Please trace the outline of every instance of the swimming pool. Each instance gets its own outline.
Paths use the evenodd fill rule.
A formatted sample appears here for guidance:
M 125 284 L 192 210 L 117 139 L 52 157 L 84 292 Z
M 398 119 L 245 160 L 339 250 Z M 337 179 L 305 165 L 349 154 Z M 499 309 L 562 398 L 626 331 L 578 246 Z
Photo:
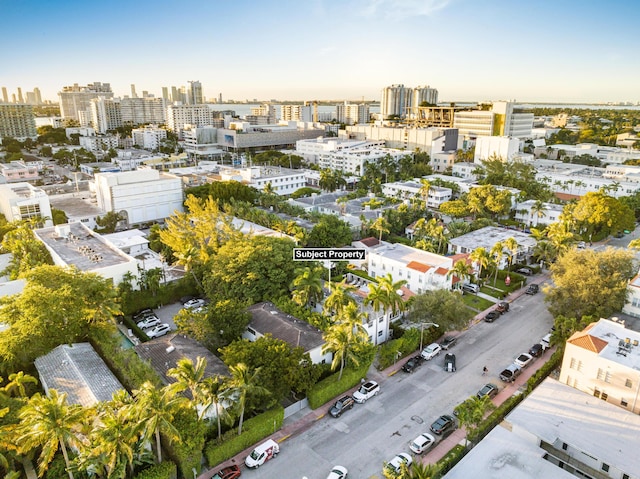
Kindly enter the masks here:
M 134 347 L 134 343 L 120 330 L 118 330 L 121 337 L 121 339 L 120 343 L 122 348 L 125 349 L 130 349 Z

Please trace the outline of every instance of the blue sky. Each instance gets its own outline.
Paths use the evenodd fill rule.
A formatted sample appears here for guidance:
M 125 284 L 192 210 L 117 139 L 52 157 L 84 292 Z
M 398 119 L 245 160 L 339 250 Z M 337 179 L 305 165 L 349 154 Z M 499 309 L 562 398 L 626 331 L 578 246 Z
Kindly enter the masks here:
M 117 96 L 129 94 L 131 83 L 159 97 L 162 86 L 185 86 L 188 80 L 201 80 L 206 98 L 241 99 L 379 99 L 381 87 L 399 82 L 409 86 L 429 85 L 439 90 L 440 101 L 471 101 L 509 99 L 544 102 L 640 102 L 640 36 L 637 31 L 640 3 L 635 0 L 532 0 L 193 0 L 185 3 L 173 0 L 88 2 L 72 0 L 0 0 L 2 43 L 0 50 L 0 86 L 6 86 L 11 94 L 20 86 L 25 92 L 39 86 L 45 99 L 55 100 L 62 86 L 75 83 L 110 82 Z

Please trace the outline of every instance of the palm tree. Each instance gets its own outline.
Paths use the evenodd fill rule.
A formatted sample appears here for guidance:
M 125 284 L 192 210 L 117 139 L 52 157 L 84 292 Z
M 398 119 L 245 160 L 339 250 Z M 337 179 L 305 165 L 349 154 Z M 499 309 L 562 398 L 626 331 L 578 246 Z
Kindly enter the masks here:
M 466 260 L 460 259 L 454 263 L 453 267 L 451 268 L 447 274 L 447 278 L 451 278 L 452 276 L 456 276 L 462 281 L 471 277 L 472 275 L 472 267 L 468 264 Z
M 510 271 L 513 263 L 514 258 L 517 254 L 518 250 L 518 246 L 519 246 L 517 242 L 514 237 L 510 237 L 504 241 L 504 245 L 507 249 L 509 252 L 509 269 Z
M 502 259 L 504 252 L 505 247 L 503 243 L 499 241 L 499 242 L 495 243 L 491 249 L 489 254 L 490 254 L 494 261 L 495 268 L 494 287 L 497 282 L 497 277 L 500 263 Z
M 540 219 L 546 216 L 545 210 L 545 206 L 543 202 L 539 200 L 537 200 L 531 208 L 531 215 L 533 216 L 537 216 L 538 220 L 537 222 L 536 220 L 536 225 L 537 225 Z
M 403 312 L 406 308 L 406 304 L 402 297 L 398 292 L 401 288 L 407 284 L 406 280 L 393 281 L 392 274 L 388 273 L 383 277 L 377 277 L 378 285 L 386 294 L 385 302 L 383 304 L 385 309 L 390 309 L 393 316 L 395 316 L 397 312 Z
M 407 479 L 431 479 L 435 478 L 438 471 L 438 467 L 433 464 L 428 464 L 417 461 L 414 461 L 408 469 L 407 474 Z
M 353 352 L 352 344 L 353 338 L 353 330 L 350 324 L 346 323 L 338 323 L 333 325 L 327 330 L 323 336 L 325 343 L 322 347 L 322 354 L 329 352 L 333 353 L 333 358 L 331 367 L 334 371 L 340 364 L 340 371 L 338 381 L 341 379 L 344 367 L 348 361 L 352 361 L 356 366 L 359 365 L 359 359 Z
M 318 267 L 304 267 L 296 270 L 296 277 L 291 284 L 290 289 L 293 291 L 292 298 L 295 303 L 301 306 L 305 306 L 309 307 L 311 303 L 317 303 L 321 301 L 323 296 L 322 283 L 322 268 Z
M 538 260 L 542 262 L 542 266 L 547 265 L 554 261 L 557 254 L 557 252 L 554 246 L 551 242 L 547 240 L 543 240 L 538 242 L 534 248 L 533 253 L 538 259 Z M 631 245 L 628 246 L 631 247 Z
M 134 391 L 134 395 L 136 399 L 135 410 L 135 415 L 138 420 L 138 424 L 142 429 L 142 436 L 145 441 L 150 441 L 154 436 L 156 445 L 156 456 L 158 464 L 162 462 L 161 441 L 161 432 L 169 441 L 180 440 L 180 434 L 173 424 L 174 415 L 179 407 L 184 403 L 184 398 L 176 394 L 175 389 L 169 387 L 165 387 L 160 389 L 155 387 L 152 383 L 147 381 L 143 384 L 139 390 Z
M 200 291 L 204 291 L 201 283 L 195 273 L 194 268 L 198 258 L 198 253 L 195 248 L 192 247 L 182 252 L 173 252 L 176 259 L 176 262 L 183 265 L 185 272 L 190 272 L 196 283 Z
M 10 374 L 8 378 L 9 381 L 3 388 L 4 391 L 10 394 L 15 389 L 17 390 L 18 396 L 22 398 L 26 397 L 26 390 L 25 385 L 30 383 L 33 384 L 37 384 L 38 382 L 36 378 L 21 371 Z
M 390 232 L 389 228 L 389 224 L 385 217 L 383 216 L 379 216 L 371 225 L 371 229 L 373 229 L 379 232 L 379 241 L 383 240 L 382 239 L 382 234 L 384 233 L 388 233 Z
M 263 190 L 264 194 L 270 196 L 275 194 L 275 191 L 271 183 L 272 182 L 267 182 L 264 187 Z
M 472 261 L 478 265 L 478 270 L 477 279 L 480 280 L 482 269 L 488 267 L 491 261 L 491 257 L 488 251 L 483 247 L 478 247 L 471 252 L 469 257 Z
M 496 407 L 491 400 L 491 398 L 487 395 L 480 397 L 473 395 L 455 408 L 460 425 L 464 427 L 467 433 L 465 437 L 465 448 L 467 444 L 469 434 L 475 430 L 482 421 L 487 412 L 493 411 Z
M 76 437 L 75 430 L 87 413 L 80 405 L 69 405 L 66 400 L 67 394 L 58 394 L 57 390 L 49 389 L 49 396 L 42 396 L 38 393 L 33 395 L 19 413 L 21 421 L 16 430 L 16 442 L 22 454 L 39 447 L 43 448 L 38 461 L 39 475 L 43 475 L 52 461 L 57 451 L 61 448 L 69 478 L 73 479 L 69 455 L 67 448 L 78 442 Z
M 229 366 L 231 377 L 229 381 L 228 397 L 234 397 L 238 408 L 240 412 L 238 435 L 242 434 L 242 429 L 246 405 L 247 396 L 260 396 L 269 394 L 267 389 L 259 385 L 259 379 L 260 367 L 253 371 L 250 370 L 247 365 L 242 362 L 234 366 Z
M 342 311 L 348 304 L 355 303 L 355 300 L 351 294 L 357 290 L 357 286 L 346 284 L 343 279 L 343 282 L 329 284 L 330 294 L 325 300 L 323 310 L 325 314 L 331 314 L 340 315 Z
M 190 392 L 193 402 L 193 406 L 197 414 L 199 405 L 201 407 L 203 400 L 203 392 L 202 388 L 206 370 L 207 362 L 204 357 L 198 356 L 195 365 L 191 359 L 185 358 L 178 360 L 176 367 L 168 370 L 167 375 L 177 380 L 168 387 L 173 388 L 176 393 L 180 393 L 186 390 Z
M 431 182 L 425 179 L 421 179 L 420 181 L 421 185 L 419 192 L 420 197 L 423 199 L 426 208 L 428 205 L 428 200 L 429 194 L 432 188 Z
M 215 410 L 217 423 L 218 439 L 220 439 L 222 434 L 221 423 L 229 424 L 232 422 L 232 418 L 225 407 L 222 404 L 227 396 L 227 390 L 223 378 L 217 376 L 212 378 L 210 377 L 204 379 L 203 386 L 203 395 L 205 399 L 204 407 L 200 417 L 204 417 L 207 411 L 212 408 Z

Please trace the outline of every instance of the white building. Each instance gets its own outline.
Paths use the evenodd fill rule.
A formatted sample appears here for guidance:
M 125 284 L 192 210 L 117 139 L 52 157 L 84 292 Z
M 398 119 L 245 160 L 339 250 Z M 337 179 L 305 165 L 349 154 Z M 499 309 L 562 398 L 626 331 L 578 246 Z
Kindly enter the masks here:
M 100 275 L 105 278 L 112 279 L 116 285 L 123 281 L 125 275 L 132 274 L 134 279 L 138 277 L 138 268 L 136 259 L 126 254 L 80 222 L 58 225 L 51 227 L 34 230 L 34 234 L 45 246 L 51 255 L 55 265 L 64 267 L 72 265 L 84 272 L 92 272 Z
M 417 107 L 424 102 L 434 105 L 438 103 L 438 93 L 437 89 L 426 86 L 419 86 L 415 88 L 405 87 L 402 83 L 383 88 L 381 96 L 380 110 L 382 118 L 386 119 L 390 116 L 394 115 L 403 118 L 409 117 L 412 113 L 412 109 Z
M 537 387 L 497 426 L 450 471 L 445 475 L 443 479 L 496 478 L 538 479 L 542 478 L 565 479 L 585 478 L 610 479 L 638 479 L 640 468 L 640 457 L 637 453 L 637 439 L 640 435 L 640 417 L 552 379 L 548 378 Z
M 474 163 L 479 164 L 493 157 L 501 159 L 504 161 L 511 161 L 518 155 L 520 147 L 520 139 L 504 136 L 482 136 L 477 138 L 475 148 L 474 159 Z
M 304 171 L 278 167 L 260 166 L 256 166 L 245 168 L 237 168 L 225 166 L 221 166 L 219 173 L 222 181 L 238 181 L 247 184 L 260 191 L 264 191 L 265 187 L 270 184 L 273 191 L 278 195 L 283 196 L 288 195 L 305 186 L 305 178 Z
M 135 171 L 116 173 L 96 173 L 95 178 L 95 188 L 98 207 L 108 212 L 126 213 L 128 224 L 135 224 L 164 219 L 175 213 L 183 211 L 183 196 L 182 183 L 180 179 L 164 175 L 153 169 L 144 169 Z
M 48 195 L 41 189 L 25 182 L 20 183 L 4 184 L 0 184 L 0 211 L 5 217 L 8 222 L 24 220 L 31 218 L 47 218 L 44 221 L 44 226 L 53 226 L 51 208 Z
M 458 130 L 451 128 L 439 128 L 435 127 L 421 128 L 416 128 L 404 126 L 397 127 L 366 124 L 346 126 L 346 134 L 349 139 L 373 141 L 384 141 L 386 147 L 393 148 L 403 149 L 409 152 L 419 150 L 430 155 L 434 152 L 454 151 L 459 148 L 458 143 Z
M 89 126 L 92 120 L 91 109 L 91 100 L 101 97 L 108 98 L 113 98 L 113 93 L 109 83 L 94 82 L 84 86 L 79 86 L 77 83 L 71 86 L 66 86 L 58 93 L 60 101 L 60 109 L 62 118 L 66 120 L 71 119 L 78 121 L 81 126 Z
M 370 163 L 376 163 L 384 158 L 389 157 L 395 162 L 406 155 L 405 151 L 394 149 L 377 147 L 366 142 L 362 142 L 359 144 L 353 144 L 349 147 L 335 151 L 319 153 L 317 163 L 322 169 L 328 169 L 348 173 L 359 176 L 363 176 L 365 172 L 365 164 Z
M 472 162 L 457 162 L 452 167 L 452 174 L 454 177 L 475 181 L 478 179 L 478 175 L 473 172 L 477 170 L 478 165 Z
M 536 206 L 538 201 L 534 200 L 528 200 L 523 202 L 517 203 L 515 211 L 515 219 L 531 227 L 539 227 L 539 225 L 547 225 L 553 223 L 558 222 L 564 207 L 563 205 L 548 203 L 542 203 L 542 210 L 538 211 Z
M 79 142 L 80 146 L 92 152 L 97 152 L 101 153 L 106 152 L 110 149 L 116 149 L 119 144 L 119 140 L 117 136 L 111 135 L 101 135 L 99 136 L 83 136 L 79 137 Z
M 482 247 L 489 251 L 499 242 L 503 242 L 510 238 L 514 238 L 518 244 L 518 249 L 513 262 L 525 262 L 530 258 L 537 243 L 535 239 L 528 234 L 515 230 L 491 226 L 479 229 L 449 240 L 448 247 L 449 253 L 462 254 L 470 253 L 478 247 Z M 508 260 L 510 252 L 505 249 L 503 257 L 499 267 L 504 269 L 508 264 Z
M 630 281 L 627 287 L 627 295 L 625 304 L 622 310 L 623 313 L 636 317 L 640 317 L 640 274 L 638 274 Z
M 592 323 L 583 330 L 575 333 L 567 340 L 560 374 L 559 381 L 572 387 L 636 414 L 640 412 L 639 394 L 640 390 L 640 332 L 625 328 L 624 324 L 606 319 L 601 319 L 597 322 Z
M 92 125 L 99 133 L 103 134 L 110 130 L 112 130 L 122 126 L 123 123 L 122 118 L 120 100 L 111 98 L 98 97 L 91 100 L 90 104 L 92 119 Z
M 470 139 L 474 139 L 481 136 L 508 136 L 518 138 L 529 138 L 532 134 L 533 122 L 534 118 L 533 113 L 521 112 L 517 111 L 518 107 L 515 103 L 511 102 L 498 101 L 491 103 L 479 105 L 480 109 L 476 110 L 462 111 L 455 112 L 453 127 L 458 129 L 460 136 Z
M 413 181 L 409 181 L 385 183 L 382 186 L 382 191 L 385 196 L 403 199 L 417 199 L 423 201 L 420 192 L 422 185 L 418 179 L 414 179 Z M 433 185 L 430 189 L 428 195 L 427 206 L 431 208 L 438 208 L 443 203 L 452 199 L 452 189 Z
M 119 167 L 121 171 L 129 171 L 136 170 L 146 162 L 159 161 L 167 157 L 165 155 L 159 154 L 152 154 L 145 150 L 127 149 L 117 149 L 117 157 L 113 158 L 111 161 Z
M 186 125 L 183 131 L 184 145 L 184 150 L 190 158 L 194 158 L 199 162 L 202 160 L 213 160 L 223 156 L 224 152 L 219 146 L 217 141 L 218 135 L 217 136 L 218 128 L 211 126 L 196 127 L 191 125 Z
M 167 130 L 163 128 L 160 128 L 156 125 L 146 125 L 145 127 L 132 130 L 132 135 L 135 145 L 147 150 L 158 150 L 163 140 L 167 138 Z
M 350 125 L 369 122 L 369 105 L 364 103 L 362 104 L 351 104 L 346 101 L 342 104 L 336 104 L 336 116 L 337 122 L 347 124 L 345 125 Z
M 390 273 L 394 281 L 407 280 L 406 287 L 414 293 L 419 294 L 429 290 L 444 289 L 451 289 L 453 282 L 453 276 L 449 276 L 449 272 L 455 262 L 464 256 L 442 256 L 400 244 L 390 244 L 386 243 L 369 253 L 368 274 L 373 277 L 384 276 Z
M 187 125 L 199 127 L 211 125 L 216 116 L 207 105 L 179 105 L 175 104 L 167 106 L 167 127 L 181 138 L 183 137 L 183 131 Z
M 301 105 L 287 104 L 285 105 L 280 105 L 280 120 L 285 121 L 298 121 L 309 122 L 314 121 L 313 114 L 313 105 Z
M 305 162 L 317 164 L 322 156 L 333 153 L 339 152 L 353 148 L 372 147 L 380 148 L 385 146 L 384 140 L 368 141 L 355 140 L 340 138 L 325 138 L 321 136 L 317 138 L 298 140 L 296 143 L 295 153 L 304 158 Z

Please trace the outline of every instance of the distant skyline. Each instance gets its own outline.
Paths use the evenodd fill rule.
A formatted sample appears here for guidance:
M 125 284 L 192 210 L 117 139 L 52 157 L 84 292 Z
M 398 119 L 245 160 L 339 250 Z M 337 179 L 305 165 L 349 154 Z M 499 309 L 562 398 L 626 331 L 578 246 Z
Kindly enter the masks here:
M 116 96 L 130 95 L 130 84 L 135 84 L 139 96 L 143 90 L 160 97 L 162 86 L 186 86 L 189 80 L 200 80 L 207 100 L 222 94 L 223 100 L 379 100 L 382 87 L 400 83 L 412 87 L 428 85 L 438 89 L 440 101 L 515 100 L 521 102 L 639 102 L 640 38 L 637 32 L 640 4 L 633 0 L 594 1 L 506 0 L 239 0 L 232 2 L 197 0 L 190 2 L 151 1 L 91 3 L 74 0 L 0 0 L 4 42 L 0 73 L 0 83 L 11 95 L 21 86 L 23 93 L 39 87 L 44 100 L 58 101 L 57 91 L 76 82 L 82 86 L 95 81 L 110 83 Z

